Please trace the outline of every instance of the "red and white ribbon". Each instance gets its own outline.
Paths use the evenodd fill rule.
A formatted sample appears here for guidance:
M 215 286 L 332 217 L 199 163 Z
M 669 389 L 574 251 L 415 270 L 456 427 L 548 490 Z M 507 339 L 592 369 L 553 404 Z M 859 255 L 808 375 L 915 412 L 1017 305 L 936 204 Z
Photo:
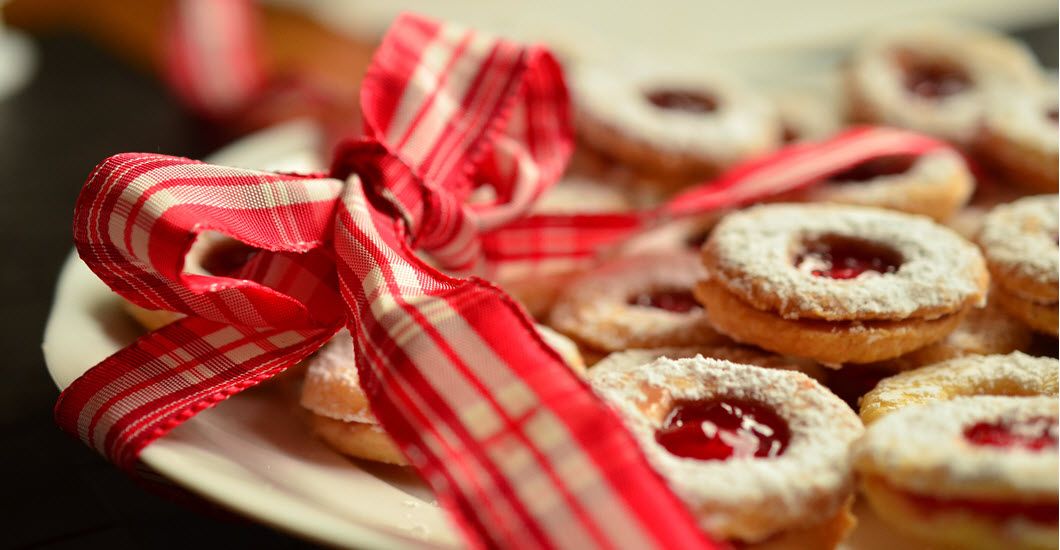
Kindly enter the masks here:
M 454 516 L 471 546 L 540 547 L 703 547 L 708 544 L 687 511 L 649 467 L 621 423 L 538 337 L 521 308 L 487 281 L 452 279 L 419 261 L 410 245 L 418 246 L 460 268 L 477 255 L 479 228 L 513 219 L 562 171 L 571 147 L 567 98 L 558 66 L 542 48 L 524 48 L 465 29 L 407 16 L 400 18 L 382 44 L 366 81 L 362 100 L 370 137 L 345 146 L 330 175 L 299 176 L 223 168 L 155 154 L 123 154 L 107 159 L 92 172 L 77 203 L 74 225 L 77 249 L 91 269 L 124 298 L 145 307 L 185 312 L 189 317 L 143 337 L 90 370 L 63 392 L 55 410 L 59 424 L 123 467 L 131 468 L 142 448 L 198 412 L 299 362 L 346 324 L 354 335 L 361 383 L 380 422 Z M 219 230 L 261 250 L 233 278 L 184 274 L 183 257 L 198 233 Z M 487 178 L 509 201 L 482 212 L 462 203 L 474 184 Z
M 354 339 L 360 382 L 379 421 L 451 513 L 472 547 L 579 547 L 702 548 L 710 545 L 688 512 L 652 470 L 617 416 L 593 395 L 534 331 L 531 321 L 513 300 L 485 280 L 453 278 L 423 263 L 413 250 L 422 249 L 448 270 L 467 271 L 480 262 L 584 256 L 660 219 L 749 202 L 814 182 L 872 157 L 926 152 L 942 144 L 895 130 L 861 129 L 821 145 L 799 146 L 738 168 L 715 183 L 688 192 L 657 211 L 634 215 L 525 217 L 535 198 L 559 178 L 572 148 L 568 99 L 559 67 L 547 52 L 413 16 L 402 16 L 386 36 L 368 72 L 361 97 L 367 136 L 340 146 L 329 174 L 293 175 L 224 168 L 157 154 L 121 154 L 105 160 L 90 175 L 76 205 L 73 236 L 82 259 L 109 287 L 139 306 L 183 312 L 187 317 L 137 340 L 84 374 L 62 393 L 55 409 L 58 424 L 128 470 L 144 447 L 201 411 L 296 364 L 347 325 Z M 262 250 L 230 277 L 184 274 L 184 255 L 202 231 L 220 231 Z M 497 189 L 497 204 L 472 207 L 465 203 L 473 188 L 485 182 Z
M 499 264 L 520 262 L 531 263 L 549 259 L 565 258 L 575 260 L 597 256 L 602 248 L 616 244 L 645 229 L 674 218 L 750 204 L 782 193 L 799 190 L 822 182 L 832 176 L 869 160 L 890 156 L 918 156 L 950 146 L 931 137 L 898 129 L 881 127 L 854 127 L 824 142 L 795 144 L 733 167 L 714 180 L 691 188 L 657 208 L 644 212 L 562 215 L 545 214 L 528 216 L 483 235 L 483 254 L 488 261 Z

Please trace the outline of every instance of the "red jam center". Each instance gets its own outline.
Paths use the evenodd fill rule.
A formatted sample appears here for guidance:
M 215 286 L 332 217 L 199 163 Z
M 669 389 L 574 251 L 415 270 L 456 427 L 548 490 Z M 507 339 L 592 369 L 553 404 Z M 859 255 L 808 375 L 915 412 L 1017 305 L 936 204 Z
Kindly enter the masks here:
M 660 291 L 640 294 L 631 298 L 629 302 L 632 305 L 655 308 L 677 313 L 687 313 L 702 307 L 695 299 L 691 292 L 684 290 L 677 290 L 675 291 Z
M 970 88 L 972 83 L 968 75 L 957 67 L 943 63 L 913 63 L 905 68 L 905 86 L 911 93 L 926 99 L 941 99 L 961 93 Z
M 718 107 L 716 100 L 710 95 L 698 92 L 683 90 L 660 90 L 646 94 L 647 99 L 658 108 L 672 110 L 679 110 L 697 114 L 709 113 L 715 111 Z
M 806 251 L 796 257 L 795 264 L 798 269 L 809 269 L 813 276 L 842 280 L 853 279 L 867 272 L 886 274 L 896 272 L 902 263 L 897 253 L 872 243 L 839 238 L 821 240 L 807 245 Z
M 232 276 L 251 259 L 256 255 L 259 249 L 238 241 L 227 241 L 212 248 L 205 256 L 202 261 L 202 268 L 211 274 L 218 276 Z
M 964 432 L 965 438 L 975 445 L 1010 448 L 1019 447 L 1035 451 L 1047 449 L 1056 449 L 1058 445 L 1058 429 L 1057 418 L 1043 417 L 1031 418 L 1020 422 L 1000 423 L 993 423 L 981 422 L 968 427 Z
M 770 408 L 755 402 L 737 399 L 715 400 L 678 403 L 666 419 L 662 428 L 656 431 L 655 440 L 671 453 L 677 456 L 702 460 L 725 460 L 731 458 L 761 458 L 776 457 L 783 453 L 790 439 L 790 433 L 787 423 Z
M 896 175 L 906 173 L 911 169 L 918 159 L 916 155 L 890 155 L 867 160 L 841 172 L 835 174 L 828 178 L 828 182 L 864 182 L 880 177 Z

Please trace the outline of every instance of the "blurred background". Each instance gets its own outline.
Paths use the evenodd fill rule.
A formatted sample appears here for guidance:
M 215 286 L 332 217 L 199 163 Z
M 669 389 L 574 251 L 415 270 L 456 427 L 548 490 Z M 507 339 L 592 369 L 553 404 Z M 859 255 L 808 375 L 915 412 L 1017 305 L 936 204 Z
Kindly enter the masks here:
M 240 519 L 176 491 L 144 490 L 53 426 L 50 410 L 58 393 L 45 370 L 38 346 L 61 262 L 71 248 L 70 219 L 74 197 L 95 162 L 121 151 L 148 151 L 199 158 L 248 133 L 291 119 L 308 118 L 323 128 L 318 150 L 323 157 L 334 140 L 357 132 L 357 87 L 375 44 L 395 15 L 407 8 L 521 39 L 547 42 L 565 59 L 643 58 L 656 63 L 723 63 L 761 86 L 817 82 L 825 71 L 838 65 L 856 37 L 885 23 L 926 18 L 971 20 L 1001 30 L 1029 46 L 1045 69 L 1057 67 L 1057 4 L 1052 1 L 1012 0 L 895 0 L 888 2 L 838 2 L 834 0 L 734 2 L 679 1 L 610 3 L 551 0 L 493 3 L 469 0 L 438 2 L 422 0 L 329 2 L 322 0 L 275 0 L 263 3 L 154 0 L 16 0 L 3 3 L 0 49 L 0 239 L 9 255 L 0 272 L 7 298 L 0 339 L 10 358 L 0 364 L 0 420 L 8 452 L 4 453 L 5 491 L 19 502 L 4 516 L 5 534 L 0 546 L 63 548 L 109 544 L 119 547 L 181 547 L 208 541 L 208 546 L 301 547 L 304 543 Z

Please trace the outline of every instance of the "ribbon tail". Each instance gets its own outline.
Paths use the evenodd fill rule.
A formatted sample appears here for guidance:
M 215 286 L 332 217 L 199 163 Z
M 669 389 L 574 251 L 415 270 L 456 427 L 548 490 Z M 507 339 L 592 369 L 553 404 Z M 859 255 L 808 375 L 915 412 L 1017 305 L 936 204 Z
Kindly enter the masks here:
M 332 337 L 338 328 L 315 328 L 303 330 L 233 326 L 189 316 L 145 335 L 89 370 L 63 391 L 55 407 L 55 419 L 63 430 L 77 437 L 127 471 L 132 471 L 142 449 L 194 415 L 291 367 L 315 351 Z
M 450 511 L 473 546 L 491 547 L 648 548 L 697 548 L 710 547 L 692 517 L 645 461 L 635 441 L 615 413 L 599 400 L 536 333 L 532 323 L 512 299 L 484 280 L 451 278 L 422 263 L 401 239 L 403 222 L 378 211 L 365 196 L 358 177 L 351 177 L 336 221 L 334 242 L 341 292 L 348 309 L 361 385 L 377 418 Z

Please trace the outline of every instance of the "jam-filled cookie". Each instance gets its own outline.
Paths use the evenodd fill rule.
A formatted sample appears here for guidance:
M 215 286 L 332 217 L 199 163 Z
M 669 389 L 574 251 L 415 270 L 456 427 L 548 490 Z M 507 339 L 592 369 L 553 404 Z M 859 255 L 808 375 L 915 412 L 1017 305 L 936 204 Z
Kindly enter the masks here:
M 768 369 L 700 357 L 673 360 L 663 358 L 637 369 L 607 369 L 591 375 L 591 386 L 621 414 L 653 466 L 698 519 L 702 528 L 714 537 L 750 548 L 768 547 L 833 548 L 853 525 L 850 509 L 853 491 L 849 447 L 863 432 L 863 426 L 845 404 L 809 377 L 789 370 Z
M 995 208 L 984 220 L 978 239 L 995 284 L 991 294 L 1006 311 L 1037 331 L 1057 336 L 1058 312 L 1058 290 L 1060 262 L 1058 258 L 1058 211 L 1058 195 L 1041 195 L 1022 199 Z
M 1020 352 L 1005 355 L 971 356 L 954 359 L 933 365 L 904 372 L 880 381 L 873 390 L 864 395 L 860 403 L 860 417 L 867 426 L 888 414 L 905 407 L 926 402 L 951 399 L 962 396 L 983 395 L 1024 396 L 1056 396 L 1058 387 L 1058 371 L 1060 364 L 1056 359 L 1029 356 Z
M 309 424 L 315 435 L 340 453 L 357 458 L 398 465 L 408 465 L 407 460 L 393 441 L 381 427 L 369 408 L 368 399 L 360 385 L 351 336 L 344 330 L 308 359 L 300 400 L 301 405 L 310 412 Z M 538 326 L 537 330 L 542 337 L 576 373 L 584 374 L 585 367 L 576 345 L 570 340 L 546 327 Z
M 780 126 L 771 103 L 764 97 L 748 89 L 731 75 L 681 72 L 643 66 L 608 67 L 600 65 L 575 66 L 569 75 L 577 131 L 587 145 L 646 174 L 690 182 L 714 175 L 726 167 L 742 160 L 770 151 L 779 145 L 781 138 Z
M 643 348 L 710 345 L 728 341 L 711 327 L 703 308 L 692 295 L 692 288 L 703 275 L 703 268 L 696 253 L 689 251 L 673 251 L 664 253 L 615 258 L 571 282 L 557 300 L 550 316 L 551 326 L 586 346 L 602 352 L 620 351 L 631 348 Z
M 1055 85 L 1021 93 L 998 93 L 988 102 L 985 116 L 974 144 L 974 152 L 1011 183 L 1036 192 L 1056 193 L 1058 189 L 1058 110 L 1057 89 Z
M 947 220 L 970 200 L 975 186 L 974 179 L 962 157 L 953 150 L 941 150 L 919 155 L 900 155 L 883 157 L 866 161 L 831 177 L 821 183 L 790 195 L 793 200 L 812 202 L 826 202 L 872 206 L 928 216 L 936 220 Z
M 872 424 L 855 447 L 855 466 L 861 478 L 862 490 L 877 515 L 897 529 L 935 546 L 980 549 L 1015 548 L 1056 548 L 1058 508 L 1058 413 L 1056 397 L 1033 397 L 974 396 L 914 406 L 893 413 Z
M 720 332 L 740 342 L 753 344 L 777 353 L 810 358 L 832 365 L 873 362 L 894 358 L 942 339 L 957 327 L 970 308 L 983 306 L 989 276 L 978 250 L 950 230 L 918 216 L 866 207 L 817 204 L 797 205 L 776 204 L 755 207 L 729 215 L 715 228 L 702 253 L 708 276 L 695 287 L 695 296 L 706 306 L 710 322 Z
M 857 120 L 912 129 L 964 144 L 970 143 L 976 132 L 988 97 L 995 89 L 1032 88 L 1040 81 L 1040 73 L 1032 54 L 1013 40 L 983 29 L 937 24 L 914 24 L 888 30 L 870 38 L 859 47 L 846 67 L 845 83 L 852 115 Z

